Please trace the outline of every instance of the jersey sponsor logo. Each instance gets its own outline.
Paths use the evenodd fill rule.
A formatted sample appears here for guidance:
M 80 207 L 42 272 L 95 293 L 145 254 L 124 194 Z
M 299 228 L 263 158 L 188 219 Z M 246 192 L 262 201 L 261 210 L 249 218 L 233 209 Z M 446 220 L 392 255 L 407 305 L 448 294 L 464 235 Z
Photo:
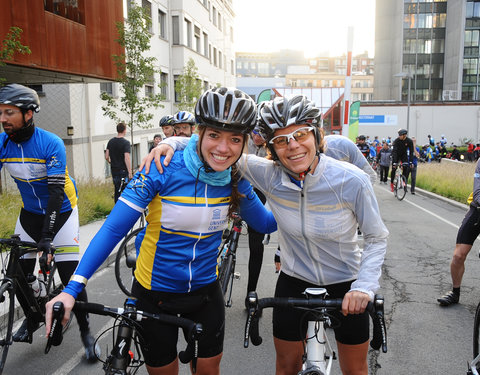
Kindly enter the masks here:
M 53 156 L 47 165 L 48 168 L 50 168 L 54 167 L 59 168 L 61 167 L 61 162 L 55 157 L 57 156 Z

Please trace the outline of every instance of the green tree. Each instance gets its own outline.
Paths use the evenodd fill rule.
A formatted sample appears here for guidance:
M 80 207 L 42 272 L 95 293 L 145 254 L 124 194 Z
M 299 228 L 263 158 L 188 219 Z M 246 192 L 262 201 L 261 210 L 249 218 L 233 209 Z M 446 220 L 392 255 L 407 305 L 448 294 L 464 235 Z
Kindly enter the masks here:
M 194 60 L 190 58 L 187 63 L 183 70 L 183 74 L 179 76 L 176 82 L 175 87 L 175 91 L 179 99 L 179 102 L 177 106 L 179 110 L 184 111 L 194 112 L 195 103 L 200 96 L 202 92 L 202 83 L 198 74 L 197 73 L 198 69 L 195 64 Z
M 22 29 L 18 27 L 10 27 L 9 31 L 4 39 L 1 44 L 0 53 L 0 67 L 4 66 L 7 64 L 3 61 L 7 61 L 12 59 L 15 53 L 28 54 L 32 53 L 28 46 L 24 46 L 20 41 L 21 37 Z M 6 79 L 0 76 L 0 84 L 6 81 Z
M 117 122 L 124 121 L 120 113 L 126 114 L 129 120 L 124 122 L 129 126 L 131 134 L 131 141 L 133 145 L 133 132 L 136 126 L 142 128 L 148 128 L 152 126 L 150 122 L 154 116 L 148 109 L 163 107 L 161 101 L 165 99 L 162 94 L 140 94 L 145 85 L 153 85 L 154 74 L 160 71 L 155 66 L 156 58 L 144 55 L 150 50 L 151 26 L 151 20 L 142 7 L 133 4 L 128 12 L 128 17 L 125 23 L 119 21 L 116 25 L 119 37 L 116 41 L 123 47 L 125 52 L 120 55 L 113 55 L 113 59 L 116 66 L 118 76 L 117 81 L 120 85 L 123 96 L 118 100 L 104 92 L 101 98 L 107 102 L 102 107 L 104 114 Z M 133 157 L 132 159 L 132 171 L 133 169 Z

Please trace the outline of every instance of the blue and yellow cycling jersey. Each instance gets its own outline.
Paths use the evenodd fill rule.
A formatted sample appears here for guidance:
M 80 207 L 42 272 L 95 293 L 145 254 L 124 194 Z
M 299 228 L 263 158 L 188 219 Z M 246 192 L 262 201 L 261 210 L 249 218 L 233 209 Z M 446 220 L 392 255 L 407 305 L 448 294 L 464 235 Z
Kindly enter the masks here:
M 231 184 L 223 186 L 212 186 L 195 179 L 185 166 L 181 152 L 165 170 L 164 174 L 160 174 L 156 169 L 147 176 L 141 175 L 134 179 L 127 187 L 121 197 L 121 201 L 132 207 L 138 206 L 142 209 L 148 204 L 147 226 L 139 236 L 139 254 L 136 267 L 135 276 L 139 283 L 147 289 L 175 292 L 187 292 L 208 284 L 216 280 L 216 263 L 217 251 L 223 230 L 227 227 L 227 216 L 231 195 Z M 257 199 L 250 184 L 245 180 L 241 180 L 238 187 L 240 192 L 247 197 L 241 201 Z
M 68 175 L 65 146 L 62 140 L 54 134 L 36 127 L 31 138 L 18 144 L 12 141 L 5 142 L 8 137 L 6 133 L 0 134 L 0 170 L 4 165 L 17 185 L 21 195 L 24 209 L 30 212 L 38 214 L 45 214 L 49 198 L 48 184 L 47 177 L 65 176 L 65 189 L 61 212 L 65 212 L 74 208 L 77 204 L 77 193 L 74 180 Z

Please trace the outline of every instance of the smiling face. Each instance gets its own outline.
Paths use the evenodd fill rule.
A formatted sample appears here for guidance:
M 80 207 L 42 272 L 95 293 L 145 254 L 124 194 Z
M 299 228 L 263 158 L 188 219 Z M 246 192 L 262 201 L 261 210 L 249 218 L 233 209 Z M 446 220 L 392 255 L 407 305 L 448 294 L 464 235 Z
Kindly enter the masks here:
M 241 154 L 243 149 L 244 136 L 242 134 L 225 131 L 222 131 L 206 127 L 204 131 L 202 128 L 203 135 L 200 134 L 201 143 L 200 147 L 201 155 L 211 168 L 218 172 L 224 171 L 237 161 Z
M 302 173 L 311 168 L 311 172 L 313 172 L 318 162 L 316 158 L 316 154 L 317 150 L 315 136 L 313 131 L 309 131 L 305 137 L 298 141 L 295 139 L 290 139 L 288 144 L 282 146 L 276 145 L 273 146 L 280 162 L 288 169 L 295 173 Z M 287 135 L 307 126 L 303 124 L 301 125 L 291 125 L 285 128 L 282 128 L 275 131 L 274 136 Z
M 6 134 L 10 135 L 23 127 L 25 122 L 31 119 L 33 115 L 31 110 L 27 111 L 24 118 L 24 116 L 19 108 L 15 106 L 3 104 L 0 104 L 0 121 Z

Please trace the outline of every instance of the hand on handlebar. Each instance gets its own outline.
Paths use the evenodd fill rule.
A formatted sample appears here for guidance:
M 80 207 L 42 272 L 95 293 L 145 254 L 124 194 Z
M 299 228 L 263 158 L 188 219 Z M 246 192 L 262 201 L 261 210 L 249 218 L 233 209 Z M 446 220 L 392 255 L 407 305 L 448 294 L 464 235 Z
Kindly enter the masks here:
M 51 238 L 42 238 L 37 244 L 37 248 L 38 252 L 42 252 L 39 259 L 40 265 L 48 270 L 49 270 L 49 266 L 53 258 L 53 254 L 55 253 L 55 249 L 53 245 L 52 240 Z
M 46 330 L 46 336 L 49 335 L 52 323 L 52 319 L 53 305 L 59 301 L 63 303 L 65 311 L 64 317 L 62 321 L 62 325 L 65 325 L 68 321 L 70 317 L 71 312 L 75 303 L 75 299 L 69 293 L 61 292 L 58 296 L 51 300 L 46 304 L 45 324 Z
M 364 312 L 367 306 L 370 301 L 370 296 L 366 293 L 354 290 L 347 292 L 343 298 L 342 309 L 342 314 L 345 316 L 349 314 L 360 314 Z

